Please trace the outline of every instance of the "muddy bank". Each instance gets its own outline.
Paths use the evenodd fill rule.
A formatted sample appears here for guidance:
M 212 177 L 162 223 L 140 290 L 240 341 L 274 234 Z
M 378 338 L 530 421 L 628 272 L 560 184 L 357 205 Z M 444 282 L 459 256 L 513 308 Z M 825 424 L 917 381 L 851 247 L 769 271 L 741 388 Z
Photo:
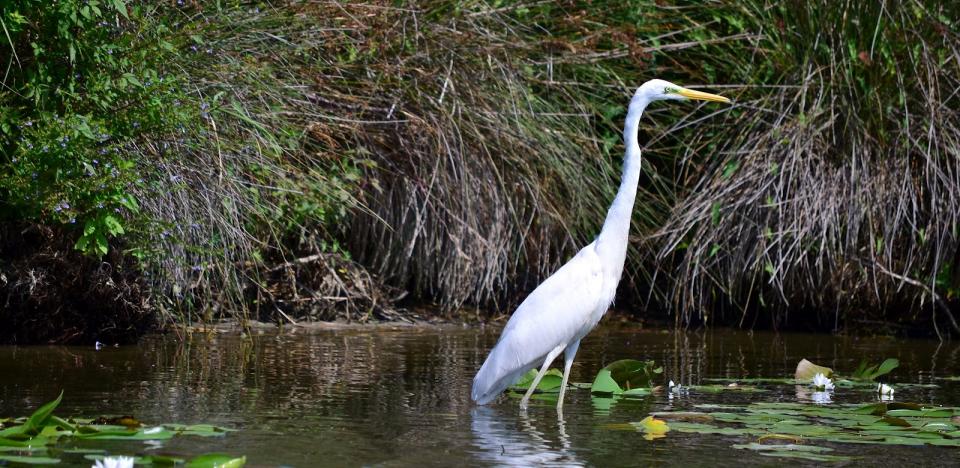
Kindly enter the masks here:
M 135 264 L 116 249 L 101 259 L 90 258 L 73 249 L 73 237 L 54 227 L 31 224 L 8 224 L 0 226 L 0 324 L 0 343 L 20 344 L 106 342 L 129 342 L 158 326 L 155 310 L 151 307 L 147 288 Z

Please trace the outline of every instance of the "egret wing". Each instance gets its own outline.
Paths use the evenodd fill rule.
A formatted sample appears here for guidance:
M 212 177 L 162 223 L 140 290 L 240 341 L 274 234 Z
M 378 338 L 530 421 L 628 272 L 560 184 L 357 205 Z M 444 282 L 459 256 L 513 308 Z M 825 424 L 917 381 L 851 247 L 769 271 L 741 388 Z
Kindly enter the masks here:
M 594 324 L 595 311 L 601 306 L 603 279 L 601 263 L 591 244 L 580 252 L 533 291 L 521 304 L 510 319 L 499 340 L 475 378 L 472 395 L 475 400 L 482 404 L 490 401 L 528 370 L 542 364 L 547 354 L 559 347 L 564 348 L 575 340 L 581 338 Z

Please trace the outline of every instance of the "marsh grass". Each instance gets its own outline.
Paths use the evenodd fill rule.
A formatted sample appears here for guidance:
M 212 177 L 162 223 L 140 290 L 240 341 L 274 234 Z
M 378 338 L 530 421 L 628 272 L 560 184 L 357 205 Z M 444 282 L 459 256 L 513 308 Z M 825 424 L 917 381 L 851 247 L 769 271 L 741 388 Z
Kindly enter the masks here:
M 956 320 L 958 218 L 960 198 L 957 98 L 960 40 L 948 9 L 920 2 L 861 4 L 854 2 L 817 2 L 758 9 L 740 18 L 751 28 L 774 25 L 749 53 L 721 57 L 746 76 L 765 77 L 764 86 L 740 89 L 736 107 L 725 118 L 698 130 L 690 145 L 710 146 L 716 158 L 701 162 L 706 170 L 676 180 L 683 189 L 669 218 L 655 235 L 658 270 L 668 275 L 665 299 L 682 311 L 677 321 L 706 321 L 719 302 L 733 305 L 743 324 L 750 310 L 773 311 L 783 320 L 790 309 L 821 315 L 821 323 L 837 330 L 857 320 L 925 321 L 939 337 L 942 325 L 960 333 Z
M 347 309 L 322 305 L 347 302 L 377 284 L 391 285 L 346 315 L 361 318 L 406 296 L 430 300 L 449 310 L 468 303 L 505 311 L 596 234 L 619 179 L 623 107 L 638 84 L 654 76 L 690 85 L 704 84 L 735 99 L 732 107 L 677 105 L 651 107 L 642 124 L 645 165 L 620 307 L 674 310 L 676 323 L 786 321 L 790 310 L 816 316 L 824 328 L 841 328 L 851 320 L 922 321 L 955 329 L 958 188 L 957 77 L 958 36 L 949 7 L 917 2 L 866 5 L 850 2 L 782 4 L 720 2 L 704 7 L 677 2 L 417 2 L 400 7 L 388 2 L 328 2 L 184 11 L 183 28 L 203 40 L 180 66 L 193 78 L 196 94 L 217 110 L 169 166 L 170 180 L 182 175 L 186 189 L 166 190 L 148 209 L 182 231 L 166 245 L 165 282 L 204 291 L 205 303 L 244 298 L 304 317 L 332 318 Z M 349 282 L 321 259 L 353 265 L 363 281 Z
M 156 6 L 146 11 L 169 27 L 174 51 L 163 63 L 163 72 L 178 77 L 184 112 L 192 124 L 133 140 L 124 146 L 144 177 L 134 188 L 145 227 L 127 234 L 124 253 L 138 258 L 154 293 L 152 302 L 167 320 L 181 322 L 232 317 L 278 320 L 396 318 L 404 298 L 434 302 L 447 312 L 468 304 L 505 314 L 537 284 L 595 236 L 619 182 L 622 122 L 627 101 L 638 85 L 654 76 L 733 97 L 734 106 L 679 104 L 651 106 L 641 124 L 644 165 L 628 260 L 617 306 L 636 313 L 669 310 L 677 324 L 785 322 L 791 313 L 813 316 L 824 328 L 837 329 L 863 319 L 930 323 L 937 334 L 956 330 L 958 214 L 960 210 L 960 134 L 957 123 L 960 47 L 955 8 L 933 2 L 689 3 L 642 1 L 407 2 L 203 2 Z

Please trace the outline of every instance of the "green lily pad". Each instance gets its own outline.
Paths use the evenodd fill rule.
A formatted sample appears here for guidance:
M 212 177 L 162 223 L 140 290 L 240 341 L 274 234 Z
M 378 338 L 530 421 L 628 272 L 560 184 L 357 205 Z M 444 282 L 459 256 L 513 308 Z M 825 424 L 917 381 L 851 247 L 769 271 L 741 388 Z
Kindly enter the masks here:
M 656 367 L 653 361 L 640 361 L 627 359 L 614 362 L 599 371 L 591 387 L 591 393 L 622 394 L 635 389 L 650 389 L 653 385 L 653 378 L 657 375 L 662 373 L 662 368 Z M 637 391 L 634 395 L 644 393 Z
M 562 372 L 557 369 L 549 369 L 544 375 L 537 386 L 536 390 L 541 392 L 554 391 L 558 392 L 562 383 Z M 526 392 L 538 374 L 538 369 L 531 369 L 519 379 L 516 383 L 511 386 L 511 390 L 519 392 Z
M 215 453 L 202 455 L 192 459 L 186 464 L 186 468 L 239 468 L 244 466 L 246 462 L 246 456 L 239 458 L 224 454 Z
M 810 452 L 817 453 L 834 451 L 830 448 L 809 445 L 791 444 L 772 444 L 750 443 L 748 444 L 736 444 L 732 446 L 732 448 L 759 451 L 789 451 Z
M 702 422 L 710 422 L 714 421 L 714 417 L 707 413 L 679 411 L 680 412 L 655 412 L 650 414 L 653 416 L 664 420 L 671 421 Z
M 800 459 L 804 460 L 825 462 L 840 461 L 850 461 L 856 459 L 855 457 L 840 455 L 826 454 L 805 452 L 787 451 L 767 451 L 765 452 L 760 452 L 760 455 L 774 457 Z
M 936 418 L 951 417 L 954 413 L 952 409 L 935 409 L 932 408 L 928 409 L 915 410 L 907 409 L 894 409 L 888 410 L 886 414 L 889 416 L 904 417 L 917 417 Z
M 25 456 L 9 455 L 0 453 L 0 461 L 3 461 L 11 463 L 28 464 L 56 464 L 60 462 L 60 459 L 41 456 Z

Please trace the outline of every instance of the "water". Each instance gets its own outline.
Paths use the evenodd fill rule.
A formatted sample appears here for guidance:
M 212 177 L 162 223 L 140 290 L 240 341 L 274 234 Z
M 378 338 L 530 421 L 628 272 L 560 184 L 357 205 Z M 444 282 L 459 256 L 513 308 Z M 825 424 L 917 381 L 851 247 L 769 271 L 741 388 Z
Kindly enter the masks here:
M 236 336 L 192 334 L 183 343 L 172 337 L 149 337 L 136 346 L 102 349 L 67 347 L 0 347 L 0 416 L 25 414 L 67 389 L 59 415 L 91 416 L 129 413 L 146 422 L 210 423 L 241 429 L 223 438 L 175 438 L 162 444 L 118 443 L 107 446 L 112 452 L 189 456 L 212 451 L 247 455 L 250 466 L 318 466 L 585 465 L 610 466 L 659 464 L 776 465 L 784 461 L 730 448 L 751 438 L 669 432 L 667 438 L 649 441 L 617 424 L 640 420 L 652 411 L 693 409 L 696 404 L 759 401 L 806 401 L 807 396 L 792 386 L 778 386 L 766 394 L 693 394 L 677 398 L 656 395 L 636 400 L 593 399 L 587 390 L 569 390 L 562 420 L 551 402 L 534 400 L 526 415 L 517 410 L 517 398 L 504 398 L 489 407 L 478 408 L 468 399 L 472 377 L 498 336 L 499 329 L 451 328 L 374 328 L 288 333 L 267 333 L 247 339 Z M 960 406 L 960 383 L 935 380 L 937 376 L 960 375 L 960 344 L 927 341 L 760 333 L 725 330 L 681 333 L 645 330 L 611 323 L 595 330 L 582 342 L 571 380 L 588 383 L 604 364 L 623 358 L 652 359 L 664 365 L 664 378 L 695 385 L 710 377 L 790 377 L 799 359 L 806 358 L 839 371 L 852 371 L 862 359 L 900 358 L 902 366 L 893 373 L 893 382 L 938 383 L 938 388 L 897 390 L 897 400 Z M 820 444 L 836 448 L 835 454 L 861 455 L 879 464 L 955 463 L 960 451 L 951 448 Z M 851 391 L 837 392 L 835 403 L 874 401 L 873 394 Z

